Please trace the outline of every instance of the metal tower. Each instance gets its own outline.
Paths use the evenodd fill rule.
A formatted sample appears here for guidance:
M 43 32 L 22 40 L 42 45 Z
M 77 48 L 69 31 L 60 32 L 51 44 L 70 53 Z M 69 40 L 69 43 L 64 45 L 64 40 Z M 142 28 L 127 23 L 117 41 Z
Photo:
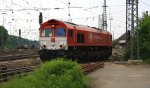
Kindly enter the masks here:
M 106 0 L 104 0 L 103 11 L 102 17 L 103 19 L 103 25 L 102 23 L 103 29 L 107 31 L 107 15 L 106 6 L 107 8 L 106 4 Z
M 98 28 L 101 29 L 101 25 L 102 25 L 100 16 L 99 14 L 98 23 Z
M 135 58 L 136 55 L 136 58 L 139 58 L 139 46 L 138 31 L 138 25 L 139 27 L 138 22 L 138 0 L 126 0 L 126 42 L 128 43 L 129 38 L 128 33 L 129 30 L 130 32 L 130 48 L 131 48 L 130 53 L 130 57 L 131 59 Z M 136 54 L 135 57 L 133 53 L 134 49 L 134 46 L 136 46 Z M 126 51 L 127 52 L 128 51 L 128 47 L 129 47 L 127 44 Z M 136 42 L 138 43 L 134 43 L 134 38 L 136 38 Z

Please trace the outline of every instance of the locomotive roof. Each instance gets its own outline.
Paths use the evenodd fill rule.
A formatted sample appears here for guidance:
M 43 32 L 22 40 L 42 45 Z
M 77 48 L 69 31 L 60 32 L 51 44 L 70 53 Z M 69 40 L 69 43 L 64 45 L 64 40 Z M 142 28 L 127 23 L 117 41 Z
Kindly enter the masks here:
M 85 26 L 76 24 L 74 23 L 63 21 L 58 20 L 54 19 L 50 19 L 52 20 L 48 20 L 48 21 L 43 23 L 42 25 L 46 25 L 50 23 L 57 23 L 61 25 L 65 26 L 69 29 L 73 29 L 76 28 L 78 30 L 88 31 L 93 32 L 99 32 L 99 33 L 103 32 L 105 35 L 105 33 L 108 34 L 112 34 L 104 30 L 96 28 L 96 27 Z
M 81 30 L 95 32 L 107 32 L 105 30 L 99 29 L 95 27 L 86 26 L 84 25 L 80 25 L 73 23 L 64 21 L 64 22 L 67 26 L 69 29 L 71 25 L 72 26 L 77 28 L 75 29 Z M 71 27 L 71 28 L 72 28 L 73 27 Z

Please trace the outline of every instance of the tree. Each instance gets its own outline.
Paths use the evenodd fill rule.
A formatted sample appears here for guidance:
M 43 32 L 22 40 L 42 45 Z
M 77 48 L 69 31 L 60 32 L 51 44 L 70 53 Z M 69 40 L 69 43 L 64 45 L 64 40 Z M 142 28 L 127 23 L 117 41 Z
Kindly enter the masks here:
M 140 27 L 139 31 L 139 35 L 140 47 L 140 57 L 144 59 L 145 60 L 149 59 L 150 62 L 150 15 L 149 17 L 148 13 L 144 13 L 142 18 L 140 19 L 140 23 L 139 27 Z
M 3 45 L 7 43 L 8 35 L 8 33 L 6 29 L 2 26 L 0 26 L 0 46 L 3 47 Z

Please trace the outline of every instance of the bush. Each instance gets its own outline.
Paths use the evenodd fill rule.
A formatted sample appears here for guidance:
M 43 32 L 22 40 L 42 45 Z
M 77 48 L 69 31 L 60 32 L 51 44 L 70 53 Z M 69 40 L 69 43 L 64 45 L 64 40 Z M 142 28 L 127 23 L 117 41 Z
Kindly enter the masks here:
M 150 58 L 147 58 L 142 60 L 145 62 L 143 63 L 150 64 Z
M 50 62 L 47 62 L 43 64 L 38 68 L 34 70 L 34 71 L 30 73 L 26 76 L 21 78 L 17 77 L 7 84 L 9 86 L 5 86 L 5 88 L 83 88 L 87 87 L 87 81 L 84 76 L 79 65 L 77 63 L 69 61 L 65 61 L 61 59 L 62 60 L 54 60 Z M 60 59 L 59 57 L 58 59 Z

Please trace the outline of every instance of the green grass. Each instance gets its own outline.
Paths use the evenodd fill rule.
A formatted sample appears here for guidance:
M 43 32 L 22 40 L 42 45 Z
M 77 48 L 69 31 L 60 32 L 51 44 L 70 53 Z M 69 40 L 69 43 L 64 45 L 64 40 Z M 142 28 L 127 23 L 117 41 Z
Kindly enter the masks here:
M 146 64 L 150 64 L 150 58 L 145 58 L 147 59 L 143 59 L 144 63 Z
M 75 62 L 70 61 L 66 61 L 61 58 L 57 58 L 60 60 L 53 60 L 49 62 L 44 62 L 46 63 L 41 64 L 41 66 L 30 73 L 26 76 L 19 78 L 21 77 L 14 77 L 11 81 L 6 84 L 3 85 L 2 88 L 87 88 L 88 84 L 88 80 L 87 79 L 83 74 L 79 65 Z

